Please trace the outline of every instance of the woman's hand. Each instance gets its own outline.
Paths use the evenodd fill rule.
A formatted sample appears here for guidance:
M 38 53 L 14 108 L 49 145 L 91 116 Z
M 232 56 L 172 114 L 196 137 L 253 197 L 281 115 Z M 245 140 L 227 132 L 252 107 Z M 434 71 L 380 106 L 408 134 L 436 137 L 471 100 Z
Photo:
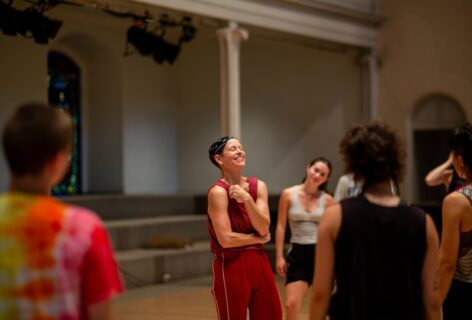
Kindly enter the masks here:
M 251 197 L 249 193 L 243 188 L 241 186 L 236 184 L 237 185 L 231 185 L 228 190 L 229 196 L 231 199 L 235 199 L 238 203 L 242 203 L 250 199 Z
M 276 260 L 276 270 L 278 274 L 278 275 L 282 276 L 286 276 L 287 270 L 287 265 L 286 261 L 284 257 L 278 257 Z
M 261 240 L 261 243 L 264 244 L 270 241 L 271 240 L 271 236 L 270 232 L 265 233 L 267 234 L 261 235 L 259 236 Z

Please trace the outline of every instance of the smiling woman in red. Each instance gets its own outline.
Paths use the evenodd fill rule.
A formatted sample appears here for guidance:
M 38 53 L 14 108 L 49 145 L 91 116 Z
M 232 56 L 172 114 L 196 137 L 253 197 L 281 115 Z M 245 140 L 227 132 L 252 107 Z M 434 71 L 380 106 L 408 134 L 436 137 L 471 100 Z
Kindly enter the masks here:
M 212 144 L 209 150 L 209 155 L 211 162 L 221 170 L 221 178 L 212 185 L 208 193 L 208 224 L 211 240 L 211 249 L 215 256 L 213 263 L 213 285 L 212 292 L 214 297 L 218 315 L 218 319 L 244 320 L 249 309 L 250 318 L 254 320 L 271 319 L 282 319 L 282 313 L 279 296 L 270 264 L 263 245 L 270 240 L 269 226 L 270 222 L 267 187 L 264 182 L 252 177 L 246 177 L 242 175 L 246 160 L 246 154 L 239 140 L 232 137 L 222 137 Z

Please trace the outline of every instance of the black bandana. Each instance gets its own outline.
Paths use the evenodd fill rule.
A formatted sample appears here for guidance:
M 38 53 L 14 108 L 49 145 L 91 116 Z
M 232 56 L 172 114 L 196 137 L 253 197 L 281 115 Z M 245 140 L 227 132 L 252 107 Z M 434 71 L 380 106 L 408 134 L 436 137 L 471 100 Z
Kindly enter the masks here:
M 211 162 L 218 167 L 219 167 L 217 163 L 214 158 L 215 155 L 220 154 L 223 152 L 225 146 L 230 139 L 234 139 L 234 137 L 230 136 L 226 136 L 220 138 L 215 142 L 211 145 L 208 151 Z

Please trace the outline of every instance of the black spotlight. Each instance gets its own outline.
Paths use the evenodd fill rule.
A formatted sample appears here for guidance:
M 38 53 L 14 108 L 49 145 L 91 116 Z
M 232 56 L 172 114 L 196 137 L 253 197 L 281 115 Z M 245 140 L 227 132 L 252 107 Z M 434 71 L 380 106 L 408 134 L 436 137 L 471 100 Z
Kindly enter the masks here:
M 181 51 L 181 44 L 192 40 L 195 36 L 196 32 L 196 28 L 192 25 L 190 17 L 184 17 L 180 23 L 177 23 L 166 15 L 162 15 L 159 20 L 159 28 L 155 30 L 161 30 L 159 35 L 153 32 L 146 31 L 146 22 L 141 19 L 136 19 L 134 25 L 127 30 L 127 43 L 133 45 L 141 55 L 148 55 L 152 54 L 154 61 L 159 64 L 167 62 L 173 65 Z M 177 44 L 167 42 L 165 39 L 166 30 L 172 27 L 182 27 L 182 33 Z M 126 50 L 125 55 L 129 54 L 128 50 Z
M 180 52 L 180 45 L 176 45 L 171 43 L 166 43 L 165 54 L 166 56 L 166 60 L 172 65 L 175 61 Z
M 159 64 L 163 64 L 166 60 L 169 64 L 173 64 L 180 52 L 180 45 L 176 45 L 171 43 L 166 42 L 162 37 L 156 37 L 154 41 L 154 46 L 153 59 Z
M 191 24 L 191 18 L 189 17 L 183 17 L 181 24 L 182 26 L 182 34 L 180 38 L 181 43 L 182 42 L 190 42 L 195 37 L 197 29 Z
M 165 50 L 166 43 L 161 37 L 157 37 L 154 39 L 153 48 L 153 59 L 154 59 L 156 63 L 160 64 L 164 63 L 166 59 Z
M 48 44 L 49 39 L 54 39 L 62 25 L 62 21 L 50 19 L 43 15 L 39 12 L 35 10 L 30 10 L 28 13 L 28 21 L 29 29 L 36 43 L 41 44 Z
M 140 27 L 135 25 L 129 28 L 127 32 L 127 42 L 131 44 L 138 50 L 140 54 L 145 55 L 149 55 L 153 53 L 154 49 L 154 45 L 153 43 L 157 37 Z
M 22 20 L 22 12 L 19 11 L 10 6 L 7 5 L 0 1 L 0 28 L 5 35 L 16 36 L 18 28 L 19 21 Z

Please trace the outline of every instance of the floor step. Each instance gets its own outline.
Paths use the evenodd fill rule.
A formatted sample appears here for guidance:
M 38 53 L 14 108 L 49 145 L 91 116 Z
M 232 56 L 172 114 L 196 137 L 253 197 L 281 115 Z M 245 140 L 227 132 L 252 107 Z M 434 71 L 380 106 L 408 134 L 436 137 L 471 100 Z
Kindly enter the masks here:
M 182 249 L 137 249 L 116 251 L 116 259 L 123 276 L 127 288 L 131 288 L 142 287 L 165 282 L 170 281 L 211 275 L 211 263 L 213 259 L 213 255 L 210 251 L 210 241 L 197 241 L 190 247 Z
M 206 216 L 202 215 L 181 215 L 177 216 L 166 216 L 150 218 L 140 218 L 106 221 L 105 225 L 110 235 L 113 247 L 117 250 L 122 250 L 140 248 L 143 243 L 158 236 L 167 235 L 177 236 L 183 239 L 191 241 L 197 241 L 208 240 L 209 236 Z
M 196 213 L 195 206 L 196 201 L 194 196 L 176 195 L 83 195 L 81 196 L 61 196 L 60 199 L 68 203 L 88 208 L 96 212 L 103 220 L 123 219 L 137 217 L 152 217 L 170 215 L 187 215 Z

